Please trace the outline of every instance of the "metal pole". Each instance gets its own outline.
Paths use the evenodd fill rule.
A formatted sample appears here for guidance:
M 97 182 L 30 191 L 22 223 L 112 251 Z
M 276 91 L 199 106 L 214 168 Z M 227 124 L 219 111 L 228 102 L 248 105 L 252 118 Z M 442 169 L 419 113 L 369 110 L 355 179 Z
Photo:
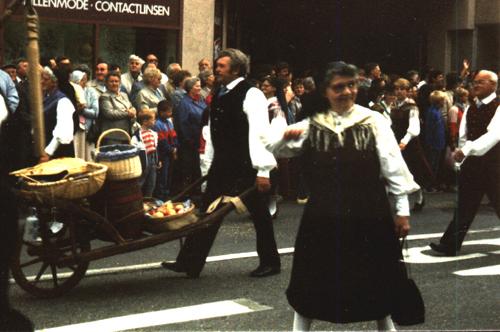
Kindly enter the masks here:
M 39 23 L 38 16 L 32 4 L 32 0 L 27 0 L 25 9 L 27 32 L 27 45 L 26 50 L 29 67 L 28 75 L 29 81 L 30 109 L 31 108 L 34 145 L 34 152 L 37 157 L 43 156 L 46 143 L 45 140 L 45 131 L 43 113 L 43 102 L 41 86 L 40 60 L 38 39 L 39 41 Z

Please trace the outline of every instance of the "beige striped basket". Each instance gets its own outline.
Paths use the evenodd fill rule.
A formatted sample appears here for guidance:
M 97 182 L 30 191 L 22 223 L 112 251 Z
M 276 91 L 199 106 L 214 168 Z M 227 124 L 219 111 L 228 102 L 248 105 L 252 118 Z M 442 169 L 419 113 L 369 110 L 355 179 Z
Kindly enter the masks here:
M 13 175 L 23 178 L 23 180 L 19 194 L 28 200 L 32 200 L 44 204 L 54 204 L 55 199 L 65 199 L 74 200 L 88 197 L 96 193 L 101 188 L 105 181 L 108 168 L 104 165 L 90 162 L 86 164 L 85 171 L 79 174 L 69 175 L 58 181 L 48 182 L 42 182 L 25 175 L 22 170 L 15 172 Z

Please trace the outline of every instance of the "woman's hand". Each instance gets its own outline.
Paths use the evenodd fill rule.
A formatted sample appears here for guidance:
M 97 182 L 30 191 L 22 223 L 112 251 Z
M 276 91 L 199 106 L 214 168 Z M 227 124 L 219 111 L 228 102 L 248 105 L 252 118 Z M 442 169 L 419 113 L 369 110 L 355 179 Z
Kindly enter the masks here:
M 400 143 L 399 146 L 400 150 L 403 151 L 406 149 L 406 144 L 402 143 Z
M 407 216 L 396 216 L 394 220 L 395 230 L 397 236 L 401 238 L 406 237 L 408 234 L 410 230 L 409 217 Z
M 127 110 L 128 112 L 129 117 L 131 118 L 135 118 L 136 116 L 136 112 L 135 108 L 132 107 Z
M 303 129 L 288 129 L 284 134 L 283 139 L 287 141 L 294 140 L 298 140 L 304 131 Z

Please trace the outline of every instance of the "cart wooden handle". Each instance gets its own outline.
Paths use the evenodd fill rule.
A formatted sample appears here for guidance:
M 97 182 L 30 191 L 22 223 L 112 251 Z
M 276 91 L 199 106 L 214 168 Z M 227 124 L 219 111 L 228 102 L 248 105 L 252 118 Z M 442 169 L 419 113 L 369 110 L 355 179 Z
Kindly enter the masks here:
M 122 134 L 127 137 L 129 143 L 131 142 L 131 138 L 129 134 L 125 131 L 121 129 L 117 128 L 113 128 L 105 131 L 100 135 L 96 144 L 96 149 L 99 149 L 101 142 L 104 138 L 105 137 L 110 134 L 113 133 L 117 132 Z

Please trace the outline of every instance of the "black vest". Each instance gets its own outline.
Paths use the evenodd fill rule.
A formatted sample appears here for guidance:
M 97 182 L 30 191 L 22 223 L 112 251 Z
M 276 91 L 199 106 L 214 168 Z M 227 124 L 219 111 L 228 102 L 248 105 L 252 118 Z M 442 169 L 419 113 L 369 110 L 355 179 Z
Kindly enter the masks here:
M 395 135 L 398 143 L 400 142 L 402 138 L 406 135 L 409 124 L 410 110 L 414 107 L 416 107 L 416 105 L 412 103 L 405 103 L 398 108 L 391 109 L 391 114 L 392 128 Z
M 467 140 L 473 141 L 477 139 L 486 133 L 487 133 L 487 128 L 493 118 L 500 103 L 498 97 L 488 104 L 484 105 L 484 104 L 477 108 L 475 101 L 471 101 L 469 109 L 467 113 L 466 123 L 467 131 Z M 500 162 L 500 143 L 497 144 L 485 154 L 486 159 L 491 161 Z
M 211 105 L 210 118 L 211 138 L 214 150 L 214 156 L 212 165 L 210 171 L 211 175 L 220 179 L 223 178 L 230 182 L 244 178 L 255 182 L 256 170 L 253 168 L 249 150 L 249 125 L 247 116 L 243 110 L 243 103 L 248 91 L 252 86 L 246 81 L 242 81 L 225 95 L 219 96 L 219 89 L 216 90 Z
M 361 219 L 390 218 L 390 210 L 383 181 L 381 177 L 380 165 L 376 149 L 376 139 L 371 125 L 364 125 L 358 124 L 346 129 L 341 135 L 335 133 L 315 122 L 311 122 L 309 137 L 304 146 L 305 150 L 303 155 L 304 167 L 304 172 L 310 187 L 310 195 L 308 207 L 320 215 L 333 217 Z

